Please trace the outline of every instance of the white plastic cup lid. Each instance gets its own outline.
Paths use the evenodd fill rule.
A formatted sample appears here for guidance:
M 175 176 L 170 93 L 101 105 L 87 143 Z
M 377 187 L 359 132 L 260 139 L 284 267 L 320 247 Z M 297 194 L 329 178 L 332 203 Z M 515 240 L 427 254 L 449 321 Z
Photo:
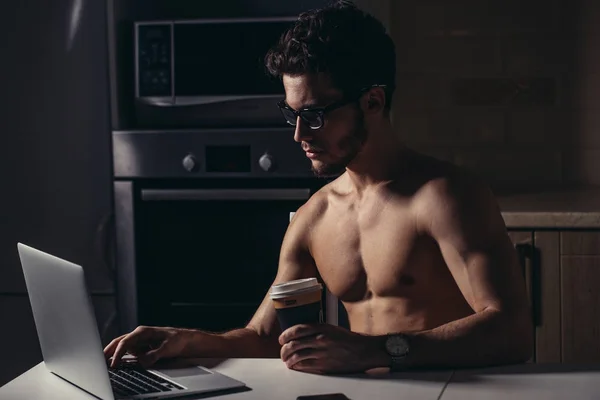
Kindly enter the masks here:
M 322 289 L 322 285 L 318 282 L 316 278 L 304 278 L 306 279 L 301 279 L 290 281 L 275 285 L 271 286 L 270 296 L 272 299 L 284 297 L 294 293 L 308 291 L 318 289 Z

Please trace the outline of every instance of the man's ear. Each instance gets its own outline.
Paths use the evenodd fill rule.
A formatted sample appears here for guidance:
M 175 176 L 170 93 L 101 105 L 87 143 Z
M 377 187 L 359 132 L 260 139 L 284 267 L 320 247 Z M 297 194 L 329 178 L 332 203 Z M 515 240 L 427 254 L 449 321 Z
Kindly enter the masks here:
M 383 110 L 385 106 L 385 91 L 381 88 L 377 87 L 369 90 L 365 95 L 363 106 L 363 111 L 370 113 L 375 113 L 379 112 Z

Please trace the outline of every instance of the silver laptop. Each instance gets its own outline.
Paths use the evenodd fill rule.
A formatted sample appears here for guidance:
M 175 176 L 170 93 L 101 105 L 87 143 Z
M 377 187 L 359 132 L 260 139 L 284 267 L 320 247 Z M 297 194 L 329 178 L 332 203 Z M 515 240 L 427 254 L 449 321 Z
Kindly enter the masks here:
M 119 368 L 108 368 L 103 352 L 102 345 L 90 297 L 87 291 L 82 267 L 20 243 L 17 244 L 45 366 L 53 373 L 82 389 L 102 399 L 134 399 L 175 397 L 245 387 L 244 383 L 200 366 L 181 369 L 159 369 L 145 370 L 135 363 L 125 363 Z

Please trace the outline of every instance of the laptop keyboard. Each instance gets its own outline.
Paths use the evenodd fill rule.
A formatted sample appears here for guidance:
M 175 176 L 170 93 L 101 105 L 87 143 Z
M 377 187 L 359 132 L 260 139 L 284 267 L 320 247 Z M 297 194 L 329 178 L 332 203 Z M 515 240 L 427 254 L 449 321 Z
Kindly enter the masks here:
M 113 391 L 117 397 L 122 397 L 143 394 L 165 392 L 184 389 L 184 388 L 147 371 L 138 365 L 123 365 L 116 368 L 108 368 L 110 381 Z

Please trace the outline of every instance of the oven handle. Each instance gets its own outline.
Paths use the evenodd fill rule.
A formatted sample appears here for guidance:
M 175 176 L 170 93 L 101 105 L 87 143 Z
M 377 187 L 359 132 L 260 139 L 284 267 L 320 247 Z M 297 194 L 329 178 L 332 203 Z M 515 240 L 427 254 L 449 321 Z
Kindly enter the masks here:
M 310 189 L 306 188 L 300 189 L 297 188 L 293 189 L 142 189 L 141 194 L 142 200 L 147 201 L 163 201 L 186 200 L 214 201 L 225 200 L 307 200 L 310 196 Z

